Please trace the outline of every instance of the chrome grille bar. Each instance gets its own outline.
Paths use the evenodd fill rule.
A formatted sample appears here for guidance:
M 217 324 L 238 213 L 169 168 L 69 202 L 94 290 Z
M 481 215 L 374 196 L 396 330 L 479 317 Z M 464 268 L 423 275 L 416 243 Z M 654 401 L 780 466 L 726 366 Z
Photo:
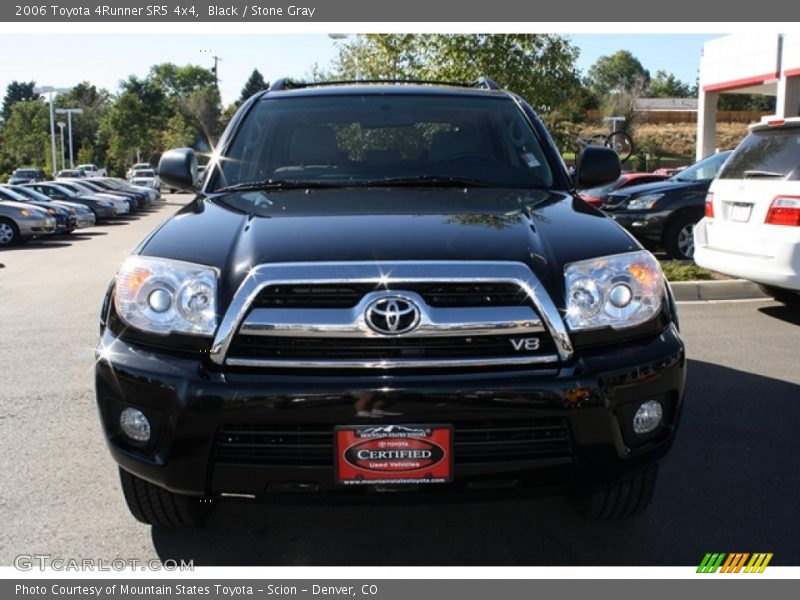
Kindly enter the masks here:
M 264 325 L 264 315 L 253 310 L 253 321 L 245 318 L 252 303 L 262 289 L 270 285 L 370 283 L 377 289 L 390 284 L 394 287 L 405 282 L 458 282 L 515 283 L 527 294 L 541 319 L 529 310 L 520 327 L 538 328 L 547 331 L 553 340 L 558 355 L 512 356 L 506 358 L 476 359 L 474 365 L 467 359 L 458 359 L 452 362 L 411 360 L 402 365 L 397 361 L 355 361 L 359 364 L 343 364 L 338 366 L 389 368 L 397 366 L 431 367 L 529 364 L 569 359 L 574 352 L 561 316 L 539 280 L 525 264 L 516 262 L 451 261 L 444 262 L 422 261 L 402 261 L 398 262 L 333 262 L 264 264 L 252 268 L 236 292 L 220 325 L 210 351 L 210 359 L 217 364 L 227 364 L 241 366 L 289 366 L 283 361 L 227 357 L 228 350 L 234 337 L 243 325 L 258 330 Z M 504 333 L 525 333 L 521 329 L 504 330 L 514 310 L 527 307 L 484 307 L 498 308 L 506 313 L 505 321 L 498 321 Z M 314 361 L 304 361 L 299 367 L 337 367 L 326 360 L 322 366 Z M 482 324 L 485 327 L 499 324 L 496 320 Z M 261 335 L 276 335 L 275 331 L 261 331 Z M 308 337 L 309 331 L 305 328 L 301 334 Z M 251 335 L 260 331 L 248 330 Z M 471 331 L 469 335 L 477 335 L 476 331 Z
M 367 305 L 383 292 L 367 294 L 353 309 L 301 309 L 297 308 L 253 309 L 241 325 L 240 333 L 252 335 L 355 338 L 372 337 L 382 337 L 366 325 L 364 314 Z M 502 307 L 437 308 L 426 306 L 420 322 L 416 329 L 404 335 L 404 337 L 464 336 L 510 334 L 541 333 L 545 331 L 543 324 L 530 307 L 524 306 Z M 403 292 L 404 296 L 412 298 L 420 305 L 425 306 L 424 300 L 415 293 Z

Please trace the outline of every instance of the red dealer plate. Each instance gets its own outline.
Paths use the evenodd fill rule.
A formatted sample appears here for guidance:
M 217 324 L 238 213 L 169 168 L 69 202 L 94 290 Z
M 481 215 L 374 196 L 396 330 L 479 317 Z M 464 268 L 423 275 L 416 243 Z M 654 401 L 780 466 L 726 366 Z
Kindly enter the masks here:
M 376 425 L 340 426 L 335 429 L 335 454 L 337 482 L 347 485 L 442 483 L 452 480 L 452 427 L 445 425 Z

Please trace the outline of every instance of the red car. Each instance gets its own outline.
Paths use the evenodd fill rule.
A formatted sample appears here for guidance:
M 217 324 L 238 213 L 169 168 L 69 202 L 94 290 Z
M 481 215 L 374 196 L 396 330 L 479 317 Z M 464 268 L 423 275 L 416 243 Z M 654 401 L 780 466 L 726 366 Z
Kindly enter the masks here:
M 622 174 L 616 181 L 599 187 L 587 189 L 579 191 L 579 194 L 582 199 L 596 208 L 600 208 L 608 195 L 612 192 L 623 188 L 642 184 L 658 182 L 667 179 L 667 175 L 655 173 L 635 172 L 627 172 Z

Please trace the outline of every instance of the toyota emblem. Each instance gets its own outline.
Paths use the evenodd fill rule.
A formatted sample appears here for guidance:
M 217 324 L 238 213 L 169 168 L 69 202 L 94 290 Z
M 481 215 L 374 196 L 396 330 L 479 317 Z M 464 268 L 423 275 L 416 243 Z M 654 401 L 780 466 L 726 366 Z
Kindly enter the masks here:
M 419 324 L 421 311 L 415 303 L 405 297 L 397 296 L 383 296 L 371 302 L 365 310 L 365 321 L 372 330 L 383 335 L 398 335 L 410 332 Z

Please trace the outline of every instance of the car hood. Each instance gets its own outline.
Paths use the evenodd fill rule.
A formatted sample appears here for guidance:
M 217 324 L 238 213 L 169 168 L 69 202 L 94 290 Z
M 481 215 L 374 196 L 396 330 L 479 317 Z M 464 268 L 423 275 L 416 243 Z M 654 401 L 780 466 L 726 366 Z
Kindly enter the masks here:
M 51 203 L 60 206 L 66 209 L 76 209 L 76 214 L 87 213 L 91 213 L 91 210 L 82 204 L 68 201 L 55 200 Z
M 264 263 L 344 261 L 451 261 L 455 260 L 518 261 L 529 265 L 556 299 L 563 296 L 563 265 L 586 258 L 629 251 L 640 248 L 630 235 L 599 211 L 567 193 L 478 189 L 454 190 L 387 189 L 381 188 L 267 192 L 249 192 L 195 199 L 148 238 L 138 249 L 143 254 L 210 265 L 221 269 L 220 298 L 224 305 L 252 266 Z M 248 214 L 238 208 L 254 206 L 253 201 L 263 202 L 265 206 Z
M 36 215 L 45 217 L 50 216 L 45 209 L 40 207 L 26 202 L 24 203 L 11 200 L 0 200 L 0 206 L 18 209 L 27 210 Z
M 685 190 L 690 191 L 701 189 L 707 189 L 710 185 L 710 180 L 704 181 L 695 181 L 685 182 L 674 180 L 665 180 L 665 181 L 631 186 L 611 193 L 608 196 L 609 200 L 613 198 L 628 198 L 641 195 L 655 193 L 665 193 Z

